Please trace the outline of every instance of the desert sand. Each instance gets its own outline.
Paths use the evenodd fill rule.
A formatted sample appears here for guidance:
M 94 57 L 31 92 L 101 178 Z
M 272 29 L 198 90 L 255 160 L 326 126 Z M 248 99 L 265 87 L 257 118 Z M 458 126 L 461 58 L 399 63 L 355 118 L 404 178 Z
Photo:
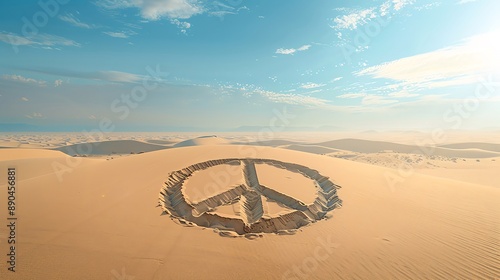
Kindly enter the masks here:
M 10 229 L 6 226 L 0 227 L 1 279 L 500 279 L 500 139 L 497 134 L 449 133 L 447 141 L 421 147 L 415 139 L 426 139 L 427 134 L 419 132 L 360 132 L 356 133 L 280 134 L 271 139 L 259 139 L 256 135 L 242 133 L 207 135 L 188 133 L 115 133 L 94 137 L 74 133 L 0 134 L 0 201 L 7 201 L 7 169 L 16 167 L 16 273 L 7 273 Z M 7 205 L 1 203 L 0 220 L 7 225 Z

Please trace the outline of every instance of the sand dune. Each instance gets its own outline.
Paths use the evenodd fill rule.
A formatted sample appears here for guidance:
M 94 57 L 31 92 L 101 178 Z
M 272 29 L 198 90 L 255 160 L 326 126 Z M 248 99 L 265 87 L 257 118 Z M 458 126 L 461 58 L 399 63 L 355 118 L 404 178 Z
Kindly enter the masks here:
M 190 146 L 209 145 L 218 145 L 227 144 L 229 143 L 226 139 L 215 136 L 203 136 L 197 138 L 191 139 L 177 143 L 173 146 L 176 147 L 186 147 Z
M 95 142 L 76 144 L 55 148 L 54 149 L 65 153 L 72 156 L 77 155 L 99 155 L 122 154 L 141 153 L 155 151 L 170 148 L 166 146 L 152 144 L 133 140 L 116 140 L 112 141 Z
M 25 159 L 33 159 L 50 158 L 63 157 L 66 155 L 60 151 L 56 151 L 41 149 L 9 149 L 0 149 L 0 161 L 14 160 Z
M 20 147 L 21 144 L 19 142 L 15 141 L 1 141 L 0 144 L 0 148 L 16 148 Z
M 294 144 L 285 146 L 281 147 L 284 148 L 292 150 L 300 151 L 317 154 L 326 154 L 330 153 L 339 152 L 340 150 L 322 146 L 316 145 L 303 145 Z
M 251 145 L 260 146 L 270 146 L 275 147 L 280 146 L 298 144 L 302 144 L 300 143 L 295 141 L 283 140 L 265 140 L 257 141 L 249 140 L 251 141 L 243 142 L 234 142 L 233 144 Z
M 500 144 L 486 143 L 482 143 L 475 142 L 471 143 L 461 143 L 444 145 L 440 146 L 442 147 L 454 149 L 478 149 L 487 151 L 491 151 L 495 152 L 500 153 Z
M 247 171 L 248 184 L 258 186 L 253 192 L 265 192 L 267 187 L 277 192 L 269 194 L 279 203 L 300 209 L 303 205 L 293 202 L 285 188 L 273 188 L 273 182 L 263 180 L 273 170 L 297 170 L 296 174 L 317 182 L 322 196 L 317 201 L 316 214 L 333 205 L 331 184 L 323 186 L 321 176 L 327 176 L 333 184 L 342 186 L 337 192 L 343 206 L 330 212 L 321 220 L 309 224 L 307 211 L 292 209 L 287 213 L 278 214 L 272 224 L 283 229 L 256 223 L 246 227 L 243 221 L 266 220 L 255 203 L 257 197 L 247 196 L 249 211 L 243 219 L 233 219 L 239 215 L 228 216 L 217 208 L 204 213 L 205 219 L 198 225 L 191 209 L 181 207 L 183 193 L 175 189 L 175 181 L 191 172 L 202 172 L 189 168 L 213 161 L 248 158 L 241 153 L 252 146 L 222 145 L 200 146 L 169 149 L 109 160 L 82 158 L 64 173 L 59 174 L 52 169 L 53 162 L 64 163 L 76 159 L 51 150 L 52 155 L 34 154 L 31 166 L 24 159 L 0 160 L 0 171 L 15 163 L 19 173 L 17 214 L 20 219 L 17 235 L 18 270 L 13 278 L 11 273 L 6 279 L 113 279 L 119 274 L 142 279 L 292 279 L 495 279 L 500 277 L 500 233 L 498 225 L 500 218 L 500 189 L 418 174 L 406 177 L 394 186 L 386 176 L 395 170 L 347 160 L 277 148 L 256 147 L 254 161 L 258 178 L 254 178 L 253 171 Z M 166 190 L 171 204 L 185 219 L 170 219 L 158 205 L 158 196 Z M 214 199 L 225 202 L 238 195 L 233 193 Z M 1 238 L 8 236 L 7 227 L 0 227 Z M 214 181 L 207 166 L 206 184 Z M 43 174 L 35 174 L 31 169 L 45 168 Z M 222 180 L 226 175 L 217 171 L 213 176 Z M 5 272 L 7 263 L 1 261 L 0 270 Z M 0 200 L 6 201 L 6 192 L 0 192 Z M 173 183 L 174 188 L 165 188 L 165 181 Z M 0 211 L 0 219 L 5 220 L 6 211 Z M 7 242 L 2 242 L 1 248 L 4 253 Z M 259 170 L 259 164 L 266 164 L 266 169 Z M 5 181 L 0 181 L 1 189 L 5 188 Z M 241 235 L 248 238 L 227 238 Z M 301 185 L 289 185 L 296 190 Z M 294 200 L 304 199 L 294 194 Z
M 314 144 L 314 145 L 319 146 L 362 153 L 375 153 L 385 151 L 391 151 L 400 153 L 423 154 L 438 156 L 469 158 L 483 158 L 496 157 L 500 156 L 500 153 L 480 150 L 476 148 L 474 149 L 453 149 L 437 147 L 420 147 L 416 145 L 407 145 L 387 142 L 379 141 L 372 141 L 356 139 L 343 139 L 339 140 L 330 141 Z
M 34 149 L 41 148 L 45 147 L 46 145 L 37 144 L 33 144 L 29 142 L 25 141 L 21 141 L 23 142 L 1 142 L 0 144 L 0 148 L 23 148 L 27 149 L 32 148 Z
M 171 145 L 177 143 L 177 141 L 165 140 L 160 140 L 153 139 L 149 140 L 146 140 L 145 142 L 153 144 L 164 145 Z

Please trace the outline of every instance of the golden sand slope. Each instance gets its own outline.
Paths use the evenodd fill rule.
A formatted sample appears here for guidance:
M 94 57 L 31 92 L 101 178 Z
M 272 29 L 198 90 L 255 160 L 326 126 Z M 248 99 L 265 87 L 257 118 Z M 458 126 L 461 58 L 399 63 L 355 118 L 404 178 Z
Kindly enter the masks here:
M 16 166 L 19 174 L 17 209 L 18 220 L 17 245 L 18 261 L 15 274 L 6 272 L 6 261 L 0 260 L 1 279 L 317 279 L 500 279 L 500 189 L 417 174 L 406 177 L 403 183 L 394 186 L 386 179 L 391 169 L 340 159 L 288 150 L 263 147 L 218 145 L 169 149 L 111 160 L 72 158 L 59 153 L 46 157 L 38 156 L 29 162 L 5 157 L 5 150 L 0 150 L 0 172 L 5 172 L 8 166 Z M 208 229 L 181 226 L 161 213 L 162 209 L 157 207 L 160 190 L 169 173 L 197 163 L 215 159 L 244 157 L 264 158 L 303 165 L 318 171 L 342 187 L 338 192 L 344 207 L 331 211 L 329 218 L 303 228 L 294 235 L 267 234 L 256 240 L 241 238 L 224 238 Z M 2 259 L 5 258 L 7 229 L 4 225 L 0 229 Z M 0 177 L 0 201 L 6 201 L 5 177 Z M 0 220 L 5 221 L 6 210 L 0 208 Z

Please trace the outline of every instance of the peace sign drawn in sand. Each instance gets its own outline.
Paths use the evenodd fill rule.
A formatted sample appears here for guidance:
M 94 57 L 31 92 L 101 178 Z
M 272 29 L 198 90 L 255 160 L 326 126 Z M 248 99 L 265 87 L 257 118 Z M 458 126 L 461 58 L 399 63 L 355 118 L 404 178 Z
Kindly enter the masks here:
M 337 195 L 338 186 L 317 171 L 301 165 L 266 159 L 221 159 L 199 163 L 171 173 L 160 194 L 160 206 L 164 209 L 164 214 L 168 214 L 183 225 L 213 228 L 223 236 L 234 236 L 243 235 L 250 236 L 261 233 L 291 234 L 301 227 L 324 218 L 328 212 L 340 206 L 342 202 Z M 228 190 L 195 203 L 191 202 L 185 195 L 183 188 L 186 182 L 195 172 L 226 164 L 241 166 L 241 173 L 244 178 L 244 183 L 232 187 Z M 313 181 L 316 189 L 316 196 L 313 203 L 306 204 L 300 200 L 264 185 L 259 182 L 255 164 L 264 164 L 298 173 Z M 264 217 L 263 198 L 277 203 L 290 211 L 284 214 L 273 217 Z M 228 217 L 213 211 L 221 206 L 239 204 L 238 217 Z

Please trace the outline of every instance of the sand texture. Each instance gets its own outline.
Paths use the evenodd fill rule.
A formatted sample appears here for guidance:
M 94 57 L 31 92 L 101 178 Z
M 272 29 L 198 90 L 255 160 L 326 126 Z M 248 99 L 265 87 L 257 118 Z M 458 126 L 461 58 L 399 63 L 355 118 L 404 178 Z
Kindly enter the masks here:
M 380 141 L 379 136 L 365 139 L 315 137 L 308 142 L 299 136 L 264 142 L 244 135 L 208 137 L 186 139 L 192 135 L 141 135 L 134 138 L 124 134 L 86 142 L 73 134 L 39 136 L 2 135 L 3 146 L 0 150 L 0 172 L 5 173 L 9 167 L 15 167 L 17 174 L 16 213 L 17 219 L 16 238 L 17 261 L 15 273 L 6 273 L 9 229 L 5 226 L 0 227 L 1 279 L 500 279 L 500 150 L 497 142 L 467 141 L 438 145 L 432 154 L 414 152 L 420 148 L 400 137 L 397 143 Z M 3 174 L 0 178 L 0 201 L 7 201 L 7 180 Z M 1 203 L 0 221 L 7 222 L 7 208 Z M 79 153 L 71 154 L 67 149 L 81 146 Z M 22 140 L 29 144 L 14 145 Z

